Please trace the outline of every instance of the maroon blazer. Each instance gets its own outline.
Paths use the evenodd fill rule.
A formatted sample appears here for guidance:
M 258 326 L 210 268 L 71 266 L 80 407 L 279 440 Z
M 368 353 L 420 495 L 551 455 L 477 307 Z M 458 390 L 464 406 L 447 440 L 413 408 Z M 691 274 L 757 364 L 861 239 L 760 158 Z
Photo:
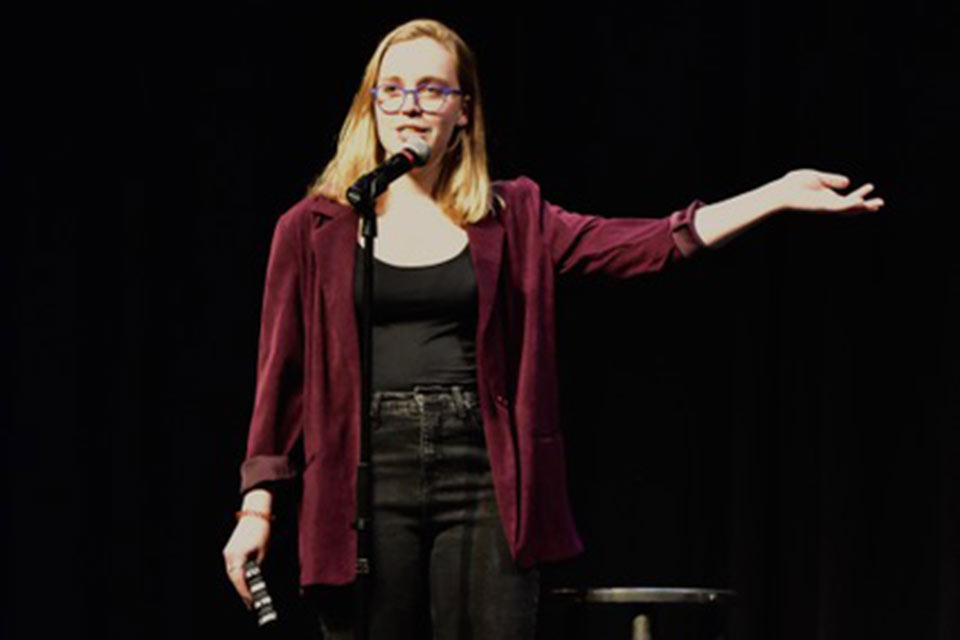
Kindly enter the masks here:
M 499 512 L 514 560 L 523 568 L 576 555 L 583 551 L 567 496 L 563 433 L 559 429 L 555 331 L 555 276 L 562 273 L 601 274 L 621 279 L 660 270 L 704 246 L 691 224 L 696 210 L 706 203 L 698 200 L 664 218 L 607 218 L 569 212 L 542 199 L 537 183 L 525 176 L 492 184 L 507 203 L 466 229 L 478 288 L 479 317 L 476 339 L 477 386 Z M 351 208 L 322 197 L 304 197 L 277 220 L 269 256 L 262 309 L 255 397 L 245 459 L 241 466 L 241 494 L 263 483 L 300 479 L 303 491 L 298 514 L 299 533 L 300 584 L 344 584 L 355 579 L 356 534 L 353 528 L 361 410 L 359 333 L 353 297 L 358 218 Z

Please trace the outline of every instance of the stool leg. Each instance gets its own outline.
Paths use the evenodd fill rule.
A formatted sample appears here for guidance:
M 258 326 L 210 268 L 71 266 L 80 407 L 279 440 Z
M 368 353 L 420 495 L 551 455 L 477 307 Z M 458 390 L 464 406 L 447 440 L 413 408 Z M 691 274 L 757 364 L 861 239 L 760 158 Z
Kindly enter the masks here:
M 652 640 L 649 617 L 641 614 L 636 616 L 633 620 L 632 640 Z

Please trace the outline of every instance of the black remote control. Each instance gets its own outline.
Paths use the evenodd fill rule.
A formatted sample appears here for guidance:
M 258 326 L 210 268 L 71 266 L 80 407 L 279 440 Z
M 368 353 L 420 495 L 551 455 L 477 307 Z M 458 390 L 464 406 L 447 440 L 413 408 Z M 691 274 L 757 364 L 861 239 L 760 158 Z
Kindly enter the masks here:
M 261 570 L 256 561 L 251 559 L 246 562 L 244 566 L 244 573 L 245 579 L 252 596 L 252 606 L 257 615 L 258 626 L 263 626 L 273 621 L 276 621 L 278 617 L 273 605 L 272 600 L 266 588 L 266 584 L 262 575 Z

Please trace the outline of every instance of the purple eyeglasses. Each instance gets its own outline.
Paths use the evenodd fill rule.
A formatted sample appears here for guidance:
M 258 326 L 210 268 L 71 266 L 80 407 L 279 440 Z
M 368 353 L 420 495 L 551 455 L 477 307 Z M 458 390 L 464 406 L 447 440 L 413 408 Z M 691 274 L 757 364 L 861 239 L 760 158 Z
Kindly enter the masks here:
M 378 106 L 384 113 L 391 114 L 398 113 L 402 107 L 408 93 L 413 95 L 415 105 L 426 113 L 436 113 L 442 110 L 449 95 L 453 94 L 464 95 L 463 90 L 446 87 L 441 85 L 431 84 L 418 85 L 416 88 L 406 89 L 400 85 L 392 83 L 385 83 L 370 89 Z

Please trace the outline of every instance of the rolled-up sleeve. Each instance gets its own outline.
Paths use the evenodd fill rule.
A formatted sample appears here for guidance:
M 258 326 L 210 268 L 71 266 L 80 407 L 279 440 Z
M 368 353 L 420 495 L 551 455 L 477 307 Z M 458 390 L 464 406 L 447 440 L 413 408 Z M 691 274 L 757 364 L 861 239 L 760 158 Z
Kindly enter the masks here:
M 291 454 L 302 434 L 303 382 L 303 350 L 304 344 L 300 288 L 301 264 L 295 230 L 290 216 L 281 216 L 276 225 L 272 239 L 266 274 L 261 315 L 254 405 L 249 428 L 245 458 L 240 467 L 241 482 L 240 495 L 255 487 L 296 477 L 301 473 Z
M 670 230 L 674 244 L 684 257 L 689 257 L 705 247 L 705 243 L 696 231 L 694 224 L 696 212 L 707 203 L 695 198 L 691 203 L 684 208 L 673 212 L 670 216 Z
M 539 188 L 531 179 L 525 177 L 533 191 L 532 199 L 539 211 L 541 230 L 558 274 L 574 273 L 588 275 L 597 273 L 616 278 L 627 278 L 646 273 L 659 271 L 671 263 L 692 256 L 706 245 L 696 232 L 693 223 L 697 210 L 706 204 L 697 198 L 686 206 L 663 218 L 638 217 L 634 218 L 608 218 L 569 211 L 540 197 Z

